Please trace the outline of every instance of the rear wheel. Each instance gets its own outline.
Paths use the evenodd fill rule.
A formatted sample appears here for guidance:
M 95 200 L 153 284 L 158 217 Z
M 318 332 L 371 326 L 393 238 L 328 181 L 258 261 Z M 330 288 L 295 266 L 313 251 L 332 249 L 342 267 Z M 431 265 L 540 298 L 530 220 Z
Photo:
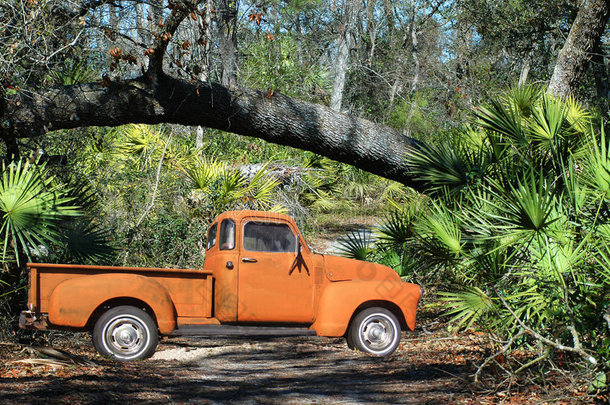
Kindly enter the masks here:
M 121 361 L 144 359 L 152 356 L 158 343 L 158 334 L 156 325 L 150 315 L 141 309 L 131 306 L 118 306 L 107 311 L 96 321 L 93 332 L 93 343 L 97 351 L 104 356 L 109 356 Z
M 356 315 L 351 324 L 346 337 L 349 346 L 352 345 L 357 349 L 369 353 L 381 356 L 387 356 L 393 353 L 397 348 L 399 343 L 401 330 L 399 321 L 393 313 L 385 308 L 379 307 L 371 307 L 363 310 Z

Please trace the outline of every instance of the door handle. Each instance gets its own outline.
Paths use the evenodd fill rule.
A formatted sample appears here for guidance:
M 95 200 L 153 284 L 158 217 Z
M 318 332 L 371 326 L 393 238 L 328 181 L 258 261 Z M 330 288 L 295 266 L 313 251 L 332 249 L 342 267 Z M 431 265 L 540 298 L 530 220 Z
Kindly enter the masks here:
M 257 259 L 253 258 L 249 258 L 246 257 L 242 258 L 242 262 L 255 263 L 257 262 Z
M 227 261 L 226 265 L 227 269 L 232 270 L 234 267 L 234 265 L 232 261 Z

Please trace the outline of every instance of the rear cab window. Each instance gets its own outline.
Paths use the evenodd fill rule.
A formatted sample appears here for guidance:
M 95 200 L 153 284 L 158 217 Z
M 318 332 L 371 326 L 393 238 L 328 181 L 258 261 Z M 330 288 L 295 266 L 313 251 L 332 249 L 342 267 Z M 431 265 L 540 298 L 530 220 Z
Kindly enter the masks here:
M 231 250 L 235 248 L 235 222 L 231 219 L 226 219 L 222 221 L 220 228 L 219 242 L 219 246 L 220 250 Z
M 214 223 L 210 228 L 208 232 L 207 243 L 206 250 L 210 249 L 216 245 L 217 230 L 218 224 Z
M 256 221 L 249 221 L 244 224 L 243 241 L 243 247 L 245 251 L 268 252 L 277 252 L 275 253 L 286 252 L 295 253 L 297 244 L 295 235 L 292 230 L 287 224 L 270 222 Z

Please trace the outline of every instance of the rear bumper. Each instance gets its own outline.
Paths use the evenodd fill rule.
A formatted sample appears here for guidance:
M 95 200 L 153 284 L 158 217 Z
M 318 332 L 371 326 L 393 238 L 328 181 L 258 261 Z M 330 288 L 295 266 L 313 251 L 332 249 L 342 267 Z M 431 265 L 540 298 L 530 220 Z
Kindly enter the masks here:
M 20 313 L 19 322 L 19 326 L 21 329 L 25 329 L 46 330 L 48 327 L 48 323 L 47 314 L 37 313 L 27 310 Z

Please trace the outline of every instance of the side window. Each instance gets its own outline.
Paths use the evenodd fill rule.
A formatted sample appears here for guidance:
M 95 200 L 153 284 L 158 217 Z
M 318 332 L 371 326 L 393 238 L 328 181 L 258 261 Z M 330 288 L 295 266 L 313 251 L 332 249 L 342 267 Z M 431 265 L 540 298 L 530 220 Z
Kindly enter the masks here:
M 234 249 L 235 245 L 235 222 L 230 219 L 226 219 L 222 221 L 220 229 L 219 242 L 220 250 L 230 250 Z
M 215 246 L 216 242 L 217 230 L 217 222 L 210 227 L 210 228 L 208 232 L 207 245 L 207 250 L 208 250 L 214 246 Z
M 244 249 L 248 251 L 271 252 L 296 252 L 296 237 L 288 225 L 277 223 L 253 222 L 247 222 L 244 227 Z

